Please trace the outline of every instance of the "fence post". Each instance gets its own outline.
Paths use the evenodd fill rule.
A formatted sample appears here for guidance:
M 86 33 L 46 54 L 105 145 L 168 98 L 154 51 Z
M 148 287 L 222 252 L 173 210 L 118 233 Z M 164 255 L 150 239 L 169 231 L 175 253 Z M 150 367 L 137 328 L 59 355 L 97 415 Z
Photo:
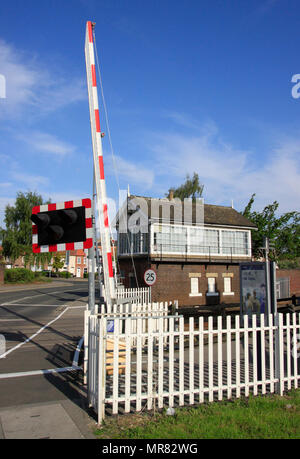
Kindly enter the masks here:
M 240 316 L 236 314 L 235 321 L 235 340 L 236 350 L 235 348 L 236 356 L 236 397 L 239 398 L 240 396 L 241 389 L 240 388 L 241 375 L 240 371 L 241 363 L 240 354 L 241 356 L 240 345 Z M 217 318 L 220 319 L 221 325 L 222 327 L 222 318 Z
M 232 367 L 231 369 L 232 361 L 231 338 L 231 316 L 227 316 L 226 321 L 226 346 L 227 358 L 226 356 L 227 362 L 227 398 L 230 399 L 232 398 Z
M 130 390 L 131 382 L 130 384 L 131 368 L 131 345 L 132 341 L 131 337 L 132 329 L 131 324 L 132 326 L 132 319 L 127 316 L 124 320 L 125 322 L 125 341 L 126 345 L 125 358 L 125 412 L 128 413 L 130 412 Z
M 98 425 L 101 425 L 104 419 L 105 415 L 105 405 L 106 383 L 106 332 L 107 322 L 105 317 L 98 319 L 99 327 L 98 352 L 98 398 L 97 402 L 98 410 Z
M 297 363 L 298 358 L 299 342 L 299 340 L 297 344 L 297 336 L 299 339 L 299 335 L 297 335 L 297 315 L 293 313 L 293 358 L 294 378 L 294 388 L 298 388 L 298 378 L 297 380 L 298 375 L 299 367 Z M 299 320 L 300 318 L 298 314 Z
M 89 345 L 88 347 L 89 339 L 89 323 L 90 311 L 88 308 L 85 310 L 84 317 L 84 365 L 83 363 L 84 377 L 83 384 L 86 385 L 87 383 L 87 379 L 88 361 Z
M 153 405 L 155 406 L 154 392 L 155 392 L 153 381 L 153 319 L 151 316 L 148 320 L 148 327 L 147 346 L 148 344 L 147 351 L 147 387 L 148 396 L 147 399 L 147 408 L 148 410 L 152 409 Z
M 194 336 L 194 318 L 190 316 L 189 321 L 189 342 L 188 340 L 189 346 L 189 393 L 190 391 L 189 397 L 189 401 L 190 405 L 194 405 Z
M 275 387 L 276 392 L 283 396 L 284 382 L 283 378 L 284 374 L 284 370 L 283 366 L 284 362 L 283 334 L 283 319 L 282 314 L 277 313 L 275 316 L 276 331 L 275 336 L 275 365 L 276 379 L 277 381 Z

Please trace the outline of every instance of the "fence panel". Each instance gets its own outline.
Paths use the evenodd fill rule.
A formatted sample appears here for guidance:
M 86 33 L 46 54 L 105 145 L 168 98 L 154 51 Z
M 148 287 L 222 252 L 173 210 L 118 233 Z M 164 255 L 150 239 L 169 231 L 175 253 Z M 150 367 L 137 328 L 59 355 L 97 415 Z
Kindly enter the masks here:
M 132 288 L 118 287 L 116 290 L 116 298 L 119 299 L 123 299 L 127 298 L 129 299 L 134 298 L 136 302 L 142 304 L 147 303 L 151 303 L 151 287 L 137 288 Z
M 272 392 L 277 388 L 281 395 L 285 389 L 299 386 L 299 348 L 300 314 L 294 313 L 283 321 L 283 315 L 279 314 L 275 322 L 274 317 L 254 316 L 249 321 L 246 315 L 240 323 L 240 318 L 236 317 L 234 323 L 228 316 L 224 329 L 221 316 L 214 324 L 212 316 L 205 325 L 202 316 L 197 320 L 189 319 L 188 327 L 184 327 L 184 318 L 180 316 L 154 315 L 153 311 L 137 308 L 134 316 L 126 311 L 122 314 L 106 314 L 89 316 L 88 365 L 89 402 L 98 412 L 98 418 L 100 423 L 106 412 L 116 414 L 133 410 L 151 409 L 201 403 L 208 401 L 236 398 L 253 394 Z M 108 331 L 108 322 L 114 320 L 113 331 Z M 160 313 L 164 311 L 159 304 L 154 312 Z M 111 339 L 112 345 L 107 344 Z

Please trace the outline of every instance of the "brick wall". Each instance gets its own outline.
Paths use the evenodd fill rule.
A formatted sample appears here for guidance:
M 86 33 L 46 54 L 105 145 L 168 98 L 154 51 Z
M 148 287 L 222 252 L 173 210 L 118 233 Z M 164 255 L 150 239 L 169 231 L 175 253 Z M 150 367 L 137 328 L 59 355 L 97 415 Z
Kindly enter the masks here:
M 276 277 L 279 278 L 290 278 L 290 294 L 293 295 L 293 294 L 300 295 L 300 269 L 280 269 L 276 270 Z
M 180 306 L 200 306 L 206 304 L 206 293 L 208 289 L 208 274 L 215 278 L 216 285 L 216 289 L 220 294 L 220 302 L 228 304 L 239 304 L 240 300 L 239 275 L 239 265 L 229 265 L 174 263 L 151 263 L 146 259 L 135 259 L 135 265 L 139 287 L 147 286 L 144 282 L 143 277 L 145 270 L 150 268 L 157 272 L 157 281 L 152 287 L 152 301 L 169 301 L 178 300 Z M 129 275 L 134 273 L 131 260 L 120 259 L 119 263 L 125 277 L 125 287 L 130 287 Z M 191 296 L 191 277 L 198 279 L 198 287 L 200 295 Z M 231 278 L 231 289 L 232 295 L 224 295 L 224 276 Z
M 216 289 L 220 294 L 220 302 L 229 304 L 234 303 L 239 303 L 240 298 L 239 283 L 239 267 L 234 265 L 219 265 L 171 264 L 152 264 L 152 268 L 157 272 L 157 279 L 156 283 L 152 288 L 152 297 L 153 301 L 161 301 L 174 300 L 178 299 L 179 305 L 186 306 L 207 305 L 206 294 L 208 290 L 208 279 L 209 275 L 215 278 Z M 235 294 L 231 295 L 224 295 L 224 279 L 223 274 L 231 278 L 231 291 Z M 191 296 L 191 278 L 198 279 L 198 285 L 199 293 L 203 296 Z
M 123 283 L 126 288 L 134 287 L 136 286 L 130 283 L 132 282 L 134 283 L 135 279 L 134 271 L 131 259 L 119 259 L 119 264 L 122 276 L 124 276 Z M 134 262 L 137 277 L 138 281 L 138 287 L 145 287 L 147 286 L 144 281 L 144 273 L 147 269 L 151 268 L 151 264 L 149 263 L 147 258 L 142 258 L 140 259 L 135 259 Z

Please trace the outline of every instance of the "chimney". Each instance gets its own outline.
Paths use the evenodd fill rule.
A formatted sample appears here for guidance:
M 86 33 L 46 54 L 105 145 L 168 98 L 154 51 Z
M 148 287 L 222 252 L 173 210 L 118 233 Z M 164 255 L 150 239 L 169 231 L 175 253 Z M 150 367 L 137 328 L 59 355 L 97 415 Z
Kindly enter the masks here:
M 169 196 L 168 196 L 170 201 L 174 199 L 174 192 L 171 188 L 169 191 Z

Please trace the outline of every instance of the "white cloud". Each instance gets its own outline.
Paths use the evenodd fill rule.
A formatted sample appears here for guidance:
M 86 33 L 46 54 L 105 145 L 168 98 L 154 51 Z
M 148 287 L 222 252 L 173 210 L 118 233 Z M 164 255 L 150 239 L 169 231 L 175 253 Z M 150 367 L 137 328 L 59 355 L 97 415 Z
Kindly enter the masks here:
M 13 184 L 12 182 L 3 182 L 1 184 L 0 182 L 0 187 L 1 189 L 8 188 L 9 188 L 14 185 Z
M 21 134 L 17 137 L 21 140 L 26 142 L 30 147 L 39 152 L 44 152 L 54 154 L 59 156 L 63 156 L 67 154 L 71 153 L 75 150 L 74 146 L 68 143 L 57 138 L 57 137 L 47 133 L 38 131 L 30 132 Z
M 6 98 L 0 100 L 0 117 L 6 119 L 15 119 L 23 113 L 25 109 L 30 109 L 32 114 L 39 115 L 53 111 L 75 102 L 86 99 L 86 93 L 84 81 L 75 77 L 67 79 L 48 68 L 46 64 L 39 57 L 31 55 L 19 50 L 2 40 L 0 40 L 0 74 L 5 77 L 6 85 Z
M 34 103 L 35 97 L 34 89 L 39 80 L 39 74 L 33 65 L 27 64 L 26 66 L 22 61 L 22 57 L 13 47 L 1 40 L 0 43 L 0 73 L 5 77 L 6 83 L 6 99 L 2 101 L 0 107 L 7 111 L 11 110 L 25 103 Z
M 42 176 L 29 174 L 23 171 L 21 172 L 14 171 L 11 173 L 11 177 L 15 182 L 15 186 L 16 188 L 20 187 L 21 189 L 22 185 L 26 185 L 30 190 L 35 189 L 42 186 L 48 185 L 49 181 L 48 177 Z
M 181 184 L 184 180 L 187 173 L 197 172 L 201 181 L 204 185 L 204 198 L 207 203 L 230 205 L 233 198 L 236 209 L 242 209 L 248 201 L 252 194 L 256 192 L 255 207 L 260 209 L 276 200 L 279 202 L 279 211 L 284 212 L 294 210 L 299 210 L 300 194 L 300 161 L 300 141 L 292 139 L 282 139 L 278 142 L 276 147 L 270 148 L 264 163 L 256 152 L 237 149 L 232 145 L 223 142 L 216 130 L 212 130 L 207 133 L 192 136 L 180 134 L 164 134 L 156 135 L 156 140 L 152 148 L 156 158 L 155 165 L 155 190 L 162 189 L 166 192 L 169 187 Z
M 111 175 L 116 173 L 118 178 L 124 187 L 127 183 L 134 185 L 140 186 L 141 184 L 146 190 L 152 187 L 154 179 L 154 173 L 152 169 L 147 167 L 139 162 L 131 161 L 126 160 L 119 156 L 115 156 L 115 163 L 109 156 L 107 162 L 107 172 Z

